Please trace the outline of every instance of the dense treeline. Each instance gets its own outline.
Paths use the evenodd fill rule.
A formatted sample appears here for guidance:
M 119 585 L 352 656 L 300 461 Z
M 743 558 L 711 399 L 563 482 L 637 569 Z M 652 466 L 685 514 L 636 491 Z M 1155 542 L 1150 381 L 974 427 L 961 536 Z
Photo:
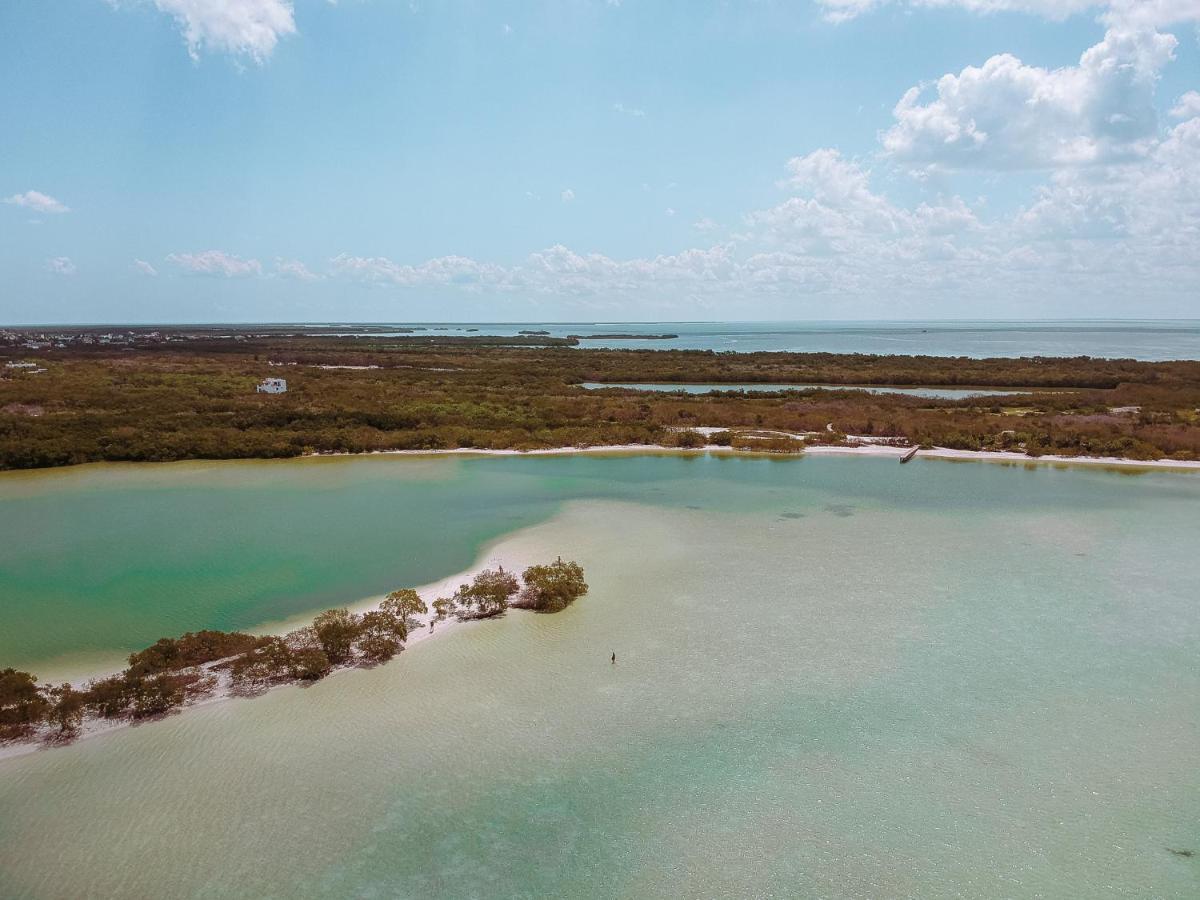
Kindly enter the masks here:
M 378 607 L 358 615 L 343 608 L 323 611 L 310 625 L 281 636 L 256 636 L 239 632 L 201 631 L 159 640 L 146 649 L 130 654 L 128 667 L 118 674 L 90 681 L 85 687 L 39 684 L 33 674 L 9 668 L 0 670 L 0 743 L 38 737 L 51 743 L 68 742 L 78 735 L 87 717 L 109 720 L 138 720 L 162 715 L 223 688 L 233 695 L 251 695 L 281 683 L 319 680 L 341 666 L 382 664 L 396 655 L 430 609 L 414 589 L 402 589 L 390 593 Z M 493 617 L 513 606 L 549 613 L 561 611 L 588 591 L 581 565 L 558 558 L 553 564 L 529 566 L 520 578 L 501 567 L 480 572 L 450 596 L 434 600 L 429 629 L 450 617 L 465 620 Z
M 35 468 L 105 460 L 144 461 L 290 457 L 307 453 L 474 448 L 508 448 L 679 443 L 678 430 L 699 426 L 790 431 L 866 435 L 965 449 L 1020 449 L 1028 452 L 1191 459 L 1200 457 L 1200 362 L 1157 363 L 1096 359 L 990 359 L 850 355 L 495 347 L 482 338 L 268 336 L 217 338 L 123 349 L 92 346 L 36 353 L 46 373 L 0 373 L 0 468 Z M 947 401 L 839 390 L 701 395 L 642 393 L 618 389 L 587 391 L 577 386 L 585 381 L 951 385 L 1014 389 L 1014 396 Z M 265 376 L 287 377 L 289 391 L 280 395 L 255 394 L 254 385 Z

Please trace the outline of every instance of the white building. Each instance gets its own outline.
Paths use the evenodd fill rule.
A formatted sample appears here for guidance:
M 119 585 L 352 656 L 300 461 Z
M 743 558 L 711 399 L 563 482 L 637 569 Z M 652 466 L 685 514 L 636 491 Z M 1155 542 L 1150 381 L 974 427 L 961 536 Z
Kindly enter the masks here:
M 279 378 L 265 378 L 257 387 L 257 393 L 281 394 L 287 391 L 287 383 L 285 379 Z

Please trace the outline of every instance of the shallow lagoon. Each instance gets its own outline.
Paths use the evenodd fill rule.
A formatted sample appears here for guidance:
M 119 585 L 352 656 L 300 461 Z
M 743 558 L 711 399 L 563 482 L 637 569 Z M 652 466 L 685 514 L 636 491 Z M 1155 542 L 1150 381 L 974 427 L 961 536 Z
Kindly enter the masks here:
M 1037 391 L 1034 389 L 1023 389 L 1016 388 L 1008 390 L 936 387 L 905 387 L 874 385 L 788 384 L 746 383 L 616 383 L 586 382 L 579 385 L 585 389 L 594 390 L 609 388 L 620 388 L 640 391 L 663 392 L 681 392 L 689 394 L 705 394 L 722 391 L 769 392 L 786 391 L 837 390 L 862 391 L 881 394 L 894 394 L 934 399 L 964 399 L 973 397 L 1006 396 Z
M 184 576 L 150 611 L 191 628 L 260 613 L 280 575 L 308 555 L 321 588 L 266 604 L 274 618 L 341 591 L 343 600 L 446 574 L 482 555 L 517 559 L 562 552 L 585 563 L 593 592 L 560 616 L 515 613 L 419 645 L 388 666 L 203 709 L 65 748 L 0 763 L 0 878 L 6 896 L 749 896 L 1194 896 L 1198 863 L 1168 850 L 1194 848 L 1200 803 L 1198 695 L 1200 476 L 1159 472 L 1133 475 L 1081 468 L 840 458 L 764 459 L 635 455 L 630 457 L 370 459 L 149 467 L 97 467 L 0 481 L 0 496 L 47 526 L 87 499 L 124 530 L 114 549 L 143 534 L 142 557 L 170 543 L 159 529 L 128 530 L 138 517 L 174 509 L 178 560 L 204 573 L 262 521 L 305 521 L 283 553 L 270 541 L 258 567 L 233 568 L 225 606 L 205 603 L 213 586 L 189 594 Z M 55 565 L 85 569 L 97 547 L 62 531 Z M 381 530 L 395 542 L 389 560 L 365 577 L 355 567 L 380 545 L 354 546 Z M 47 552 L 49 530 L 5 551 L 7 562 Z M 41 596 L 85 616 L 89 610 L 59 584 Z M 133 546 L 108 577 L 139 557 Z

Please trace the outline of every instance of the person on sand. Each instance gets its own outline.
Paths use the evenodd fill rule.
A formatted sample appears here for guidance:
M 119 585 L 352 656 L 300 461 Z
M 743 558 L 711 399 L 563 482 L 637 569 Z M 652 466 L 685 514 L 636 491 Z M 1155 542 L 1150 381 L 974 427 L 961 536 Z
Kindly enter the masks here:
M 611 663 L 615 665 L 616 657 L 615 651 L 613 651 L 612 654 L 611 659 Z

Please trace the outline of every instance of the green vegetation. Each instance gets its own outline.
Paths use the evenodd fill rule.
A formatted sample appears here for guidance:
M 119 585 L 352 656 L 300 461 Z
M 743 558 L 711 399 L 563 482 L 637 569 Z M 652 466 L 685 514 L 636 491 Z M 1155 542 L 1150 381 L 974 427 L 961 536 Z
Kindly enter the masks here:
M 486 569 L 475 576 L 470 585 L 461 585 L 450 600 L 451 608 L 461 620 L 475 619 L 492 617 L 503 613 L 508 607 L 511 599 L 520 589 L 520 584 L 515 575 L 506 572 L 500 567 L 495 570 Z
M 189 632 L 178 639 L 163 638 L 147 649 L 133 654 L 129 657 L 129 671 L 140 676 L 172 671 L 198 666 L 215 660 L 245 652 L 253 647 L 257 639 L 250 635 L 237 632 L 230 633 L 208 630 L 193 633 Z
M 49 707 L 49 702 L 37 685 L 36 680 L 31 674 L 15 670 L 10 667 L 0 671 L 0 740 L 12 740 L 24 737 L 43 719 Z
M 35 675 L 9 668 L 0 671 L 0 743 L 40 738 L 49 743 L 65 743 L 77 736 L 87 716 L 110 720 L 139 720 L 164 715 L 220 689 L 236 695 L 253 695 L 277 684 L 321 679 L 338 667 L 381 664 L 393 658 L 429 609 L 414 589 L 392 591 L 376 609 L 357 615 L 343 608 L 325 610 L 308 625 L 282 636 L 256 636 L 244 633 L 203 630 L 161 640 L 129 656 L 129 665 L 123 672 L 90 681 L 84 688 L 38 684 Z M 512 605 L 544 612 L 559 612 L 588 591 L 581 565 L 558 558 L 553 564 L 529 566 L 523 580 L 499 567 L 482 571 L 448 598 L 440 598 L 432 604 L 436 622 L 455 614 L 461 621 L 498 616 Z
M 780 453 L 802 453 L 806 445 L 806 441 L 785 435 L 769 434 L 758 435 L 753 433 L 731 435 L 728 445 L 735 449 L 757 452 Z
M 35 468 L 88 462 L 291 457 L 308 453 L 477 448 L 523 449 L 630 444 L 693 446 L 702 443 L 695 427 L 717 427 L 735 435 L 757 430 L 795 433 L 825 432 L 831 422 L 837 433 L 972 450 L 1007 449 L 1043 454 L 1200 459 L 1200 363 L 1091 359 L 995 359 L 574 348 L 557 344 L 524 345 L 518 342 L 562 340 L 536 336 L 499 339 L 463 336 L 344 337 L 259 331 L 223 337 L 213 331 L 192 339 L 117 347 L 94 345 L 7 353 L 11 359 L 33 357 L 48 371 L 37 375 L 9 374 L 0 366 L 0 468 Z M 1012 389 L 1013 396 L 945 400 L 833 390 L 728 391 L 710 395 L 654 394 L 617 388 L 585 391 L 579 383 L 612 381 L 933 385 Z M 279 395 L 255 394 L 254 386 L 266 376 L 285 376 L 289 391 Z
M 521 607 L 549 613 L 561 611 L 588 591 L 588 586 L 585 581 L 582 567 L 573 562 L 566 562 L 559 558 L 550 565 L 535 565 L 527 568 L 522 575 L 525 584 L 515 605 Z

